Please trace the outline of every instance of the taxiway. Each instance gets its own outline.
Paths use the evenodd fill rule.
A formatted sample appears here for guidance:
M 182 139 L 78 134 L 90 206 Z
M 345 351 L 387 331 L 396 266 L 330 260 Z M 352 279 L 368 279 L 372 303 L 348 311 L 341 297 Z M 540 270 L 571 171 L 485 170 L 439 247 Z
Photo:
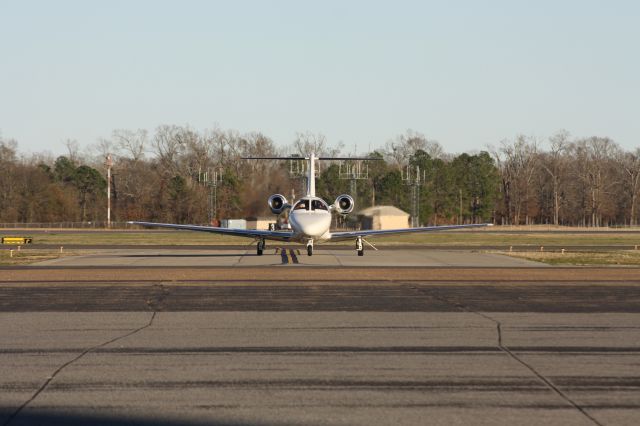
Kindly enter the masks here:
M 148 251 L 129 264 L 128 251 L 81 258 L 79 263 L 54 262 L 38 266 L 10 267 L 0 269 L 0 423 L 4 425 L 35 424 L 249 424 L 465 424 L 636 425 L 640 418 L 640 270 L 636 268 L 550 268 L 533 264 L 501 265 L 502 260 L 469 253 L 474 262 L 435 257 L 434 253 L 422 253 L 402 266 L 387 266 L 382 255 L 376 265 L 283 265 L 275 252 L 259 259 L 275 258 L 274 264 L 258 265 L 240 262 L 211 266 L 211 257 L 164 257 L 164 266 Z M 349 253 L 326 253 L 328 259 Z
M 515 267 L 523 266 L 544 267 L 544 264 L 507 256 L 477 251 L 464 251 L 409 249 L 393 249 L 367 250 L 365 256 L 359 257 L 354 250 L 346 250 L 342 247 L 333 248 L 323 247 L 316 250 L 313 256 L 307 256 L 306 251 L 297 246 L 270 246 L 262 256 L 256 256 L 254 246 L 240 248 L 214 248 L 194 250 L 182 249 L 151 249 L 147 248 L 94 250 L 89 254 L 59 258 L 33 264 L 33 266 L 118 267 L 138 266 L 151 268 L 171 266 L 194 267 L 206 267 L 210 266 L 227 267 L 267 266 L 286 265 L 341 267 Z

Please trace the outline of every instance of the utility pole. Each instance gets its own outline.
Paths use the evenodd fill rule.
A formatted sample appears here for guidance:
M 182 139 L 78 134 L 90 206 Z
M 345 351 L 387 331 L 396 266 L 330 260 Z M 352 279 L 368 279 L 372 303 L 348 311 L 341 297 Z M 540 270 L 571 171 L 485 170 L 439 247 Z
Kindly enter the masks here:
M 412 227 L 419 227 L 420 225 L 420 190 L 426 179 L 426 170 L 420 170 L 420 166 L 413 166 L 407 165 L 402 177 L 406 184 L 411 187 L 412 209 L 411 219 Z
M 107 174 L 107 228 L 111 228 L 111 170 L 113 163 L 111 154 L 108 154 L 106 158 Z

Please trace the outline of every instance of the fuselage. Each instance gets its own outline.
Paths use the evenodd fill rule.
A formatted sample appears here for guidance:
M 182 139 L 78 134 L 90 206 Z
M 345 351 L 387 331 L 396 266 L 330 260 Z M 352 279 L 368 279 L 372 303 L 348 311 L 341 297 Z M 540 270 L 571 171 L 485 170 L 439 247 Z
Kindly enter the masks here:
M 294 233 L 293 239 L 302 242 L 310 240 L 317 242 L 321 242 L 330 239 L 330 228 L 332 217 L 328 204 L 319 197 L 308 196 L 301 199 L 293 205 L 289 213 L 289 222 Z

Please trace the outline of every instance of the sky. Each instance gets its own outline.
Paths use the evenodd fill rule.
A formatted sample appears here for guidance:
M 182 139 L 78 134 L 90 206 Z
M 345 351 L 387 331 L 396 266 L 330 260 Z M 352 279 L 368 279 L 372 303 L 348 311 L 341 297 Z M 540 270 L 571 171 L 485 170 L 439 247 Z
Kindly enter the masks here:
M 463 1 L 188 1 L 68 1 L 0 0 L 0 137 L 18 141 L 19 152 L 65 153 L 64 140 L 74 139 L 84 148 L 110 136 L 114 129 L 153 129 L 162 124 L 188 125 L 197 130 L 216 127 L 244 132 L 261 131 L 282 146 L 292 143 L 297 132 L 323 133 L 331 144 L 344 143 L 347 152 L 366 152 L 411 129 L 440 142 L 448 153 L 479 150 L 522 134 L 543 140 L 564 128 L 575 137 L 608 136 L 628 150 L 640 145 L 640 1 L 555 0 Z

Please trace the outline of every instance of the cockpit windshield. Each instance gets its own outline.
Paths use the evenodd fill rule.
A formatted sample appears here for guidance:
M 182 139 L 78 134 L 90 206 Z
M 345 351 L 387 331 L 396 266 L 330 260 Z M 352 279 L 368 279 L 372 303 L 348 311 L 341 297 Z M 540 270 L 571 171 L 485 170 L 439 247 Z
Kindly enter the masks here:
M 294 207 L 294 210 L 309 210 L 309 200 L 303 199 L 304 200 L 300 200 Z
M 293 210 L 323 210 L 328 211 L 328 207 L 325 202 L 319 199 L 303 199 L 297 202 L 293 208 Z
M 328 208 L 326 204 L 323 201 L 319 200 L 315 199 L 317 200 L 312 200 L 312 205 L 311 203 L 312 209 L 313 210 L 328 210 Z

